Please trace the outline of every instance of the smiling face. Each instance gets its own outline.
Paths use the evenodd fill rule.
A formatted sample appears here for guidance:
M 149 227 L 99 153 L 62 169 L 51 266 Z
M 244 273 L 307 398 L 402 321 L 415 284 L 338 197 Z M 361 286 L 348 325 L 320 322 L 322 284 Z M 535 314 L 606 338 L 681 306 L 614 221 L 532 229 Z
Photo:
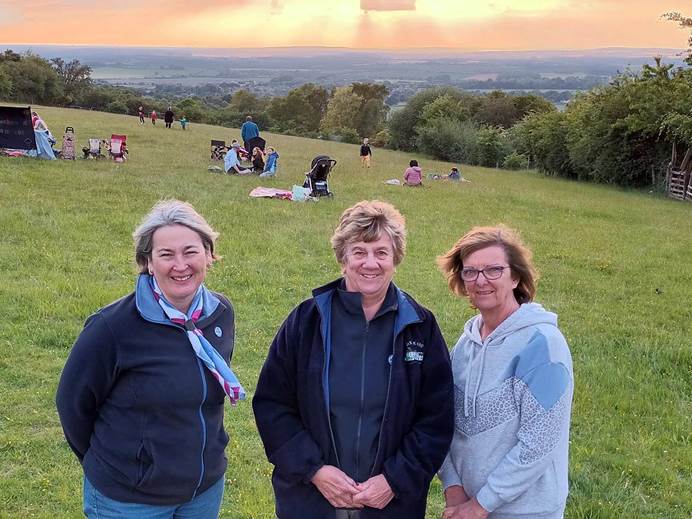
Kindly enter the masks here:
M 391 239 L 386 235 L 381 235 L 376 241 L 368 242 L 359 241 L 347 245 L 342 266 L 342 272 L 345 279 L 347 291 L 360 292 L 363 296 L 363 304 L 367 305 L 383 301 L 395 271 L 394 258 L 394 253 Z
M 479 273 L 475 281 L 464 281 L 465 289 L 472 304 L 483 314 L 497 314 L 501 315 L 518 306 L 513 290 L 518 286 L 518 280 L 512 279 L 511 268 L 505 268 L 498 279 L 488 280 L 483 273 Z M 481 270 L 491 266 L 508 267 L 508 261 L 505 251 L 501 246 L 493 245 L 473 252 L 463 259 L 463 267 Z
M 212 262 L 211 254 L 205 250 L 201 237 L 197 232 L 185 226 L 176 224 L 161 227 L 154 232 L 152 242 L 152 251 L 148 266 L 149 272 L 154 275 L 157 283 L 167 300 L 179 310 L 186 312 L 190 305 L 198 288 L 205 279 L 207 268 Z

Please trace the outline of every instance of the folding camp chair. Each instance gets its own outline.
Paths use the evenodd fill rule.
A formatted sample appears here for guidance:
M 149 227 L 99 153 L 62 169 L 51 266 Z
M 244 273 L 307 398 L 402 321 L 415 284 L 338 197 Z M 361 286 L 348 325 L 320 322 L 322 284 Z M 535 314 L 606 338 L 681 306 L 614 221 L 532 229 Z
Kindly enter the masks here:
M 226 148 L 225 141 L 221 140 L 211 140 L 211 160 L 215 160 L 220 161 L 224 160 L 224 157 L 226 152 Z
M 83 159 L 94 159 L 105 158 L 101 151 L 101 140 L 96 138 L 90 138 L 88 141 L 90 146 L 81 148 L 84 155 Z
M 126 135 L 112 134 L 110 141 L 109 154 L 116 162 L 124 162 L 127 158 Z
M 65 130 L 63 137 L 63 140 L 60 157 L 63 159 L 75 160 L 75 151 L 74 147 L 75 139 L 75 133 L 73 127 L 68 126 Z

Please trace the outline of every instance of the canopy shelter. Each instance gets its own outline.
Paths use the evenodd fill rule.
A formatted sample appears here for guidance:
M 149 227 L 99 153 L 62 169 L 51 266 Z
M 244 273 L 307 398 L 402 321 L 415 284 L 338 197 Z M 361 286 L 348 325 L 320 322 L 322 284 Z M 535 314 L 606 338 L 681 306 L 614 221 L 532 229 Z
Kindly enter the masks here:
M 0 148 L 8 149 L 27 150 L 36 150 L 36 140 L 32 123 L 30 107 L 22 107 L 0 106 Z

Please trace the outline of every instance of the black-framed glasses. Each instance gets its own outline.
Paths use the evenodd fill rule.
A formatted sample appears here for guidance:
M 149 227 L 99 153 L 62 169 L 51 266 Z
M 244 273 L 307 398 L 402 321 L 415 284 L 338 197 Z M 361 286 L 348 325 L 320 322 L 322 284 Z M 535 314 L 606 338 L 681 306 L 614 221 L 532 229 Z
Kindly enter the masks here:
M 493 280 L 498 279 L 502 276 L 504 269 L 511 268 L 508 266 L 489 266 L 482 269 L 464 268 L 461 271 L 460 276 L 463 281 L 468 282 L 476 281 L 481 272 L 487 280 Z

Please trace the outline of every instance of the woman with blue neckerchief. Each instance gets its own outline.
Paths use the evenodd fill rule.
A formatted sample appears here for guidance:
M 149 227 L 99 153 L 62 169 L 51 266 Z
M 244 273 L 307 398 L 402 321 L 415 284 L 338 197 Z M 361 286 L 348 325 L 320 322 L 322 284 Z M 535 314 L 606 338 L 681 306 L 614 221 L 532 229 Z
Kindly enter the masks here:
M 83 511 L 89 518 L 142 517 L 172 518 L 176 517 L 217 518 L 224 490 L 224 475 L 227 463 L 224 451 L 229 439 L 223 426 L 225 396 L 234 404 L 246 394 L 229 366 L 234 344 L 234 311 L 228 299 L 203 285 L 208 267 L 217 259 L 213 246 L 218 235 L 190 204 L 170 199 L 156 204 L 133 234 L 139 274 L 134 292 L 90 315 L 70 353 L 62 373 L 56 397 L 58 412 L 67 441 L 84 469 Z

